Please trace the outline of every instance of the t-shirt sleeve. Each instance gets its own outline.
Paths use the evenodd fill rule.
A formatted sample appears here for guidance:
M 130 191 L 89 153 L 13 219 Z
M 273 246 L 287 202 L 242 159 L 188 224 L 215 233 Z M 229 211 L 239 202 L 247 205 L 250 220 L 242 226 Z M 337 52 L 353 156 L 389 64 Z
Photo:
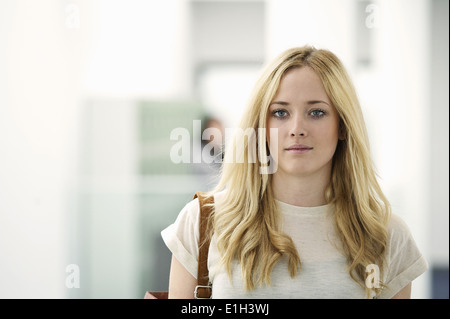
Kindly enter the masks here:
M 399 216 L 392 214 L 389 230 L 389 234 L 390 232 L 387 254 L 387 268 L 384 277 L 384 282 L 387 286 L 380 295 L 379 298 L 391 298 L 411 282 L 426 271 L 428 269 L 428 265 L 416 244 L 408 226 Z
M 199 204 L 198 199 L 194 199 L 183 208 L 179 214 L 175 222 L 166 228 L 160 233 L 167 247 L 177 259 L 195 279 L 197 277 L 198 257 L 199 225 Z

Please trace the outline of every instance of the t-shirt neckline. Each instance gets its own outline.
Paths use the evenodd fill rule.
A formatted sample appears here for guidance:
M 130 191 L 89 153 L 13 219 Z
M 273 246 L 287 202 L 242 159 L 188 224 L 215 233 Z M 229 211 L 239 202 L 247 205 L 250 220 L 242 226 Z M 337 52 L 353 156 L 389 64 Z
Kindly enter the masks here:
M 331 206 L 331 204 L 327 204 L 319 206 L 307 207 L 301 206 L 297 206 L 286 203 L 279 200 L 275 200 L 279 207 L 282 213 L 284 213 L 298 215 L 322 216 L 326 215 L 330 210 Z

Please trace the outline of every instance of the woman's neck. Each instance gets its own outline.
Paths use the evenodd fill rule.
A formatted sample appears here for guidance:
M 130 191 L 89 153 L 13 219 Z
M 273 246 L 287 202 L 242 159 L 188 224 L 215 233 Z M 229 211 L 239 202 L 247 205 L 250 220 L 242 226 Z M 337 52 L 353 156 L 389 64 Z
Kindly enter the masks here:
M 279 171 L 272 176 L 272 187 L 274 195 L 276 199 L 291 205 L 305 207 L 313 207 L 327 204 L 325 197 L 325 192 L 330 180 L 329 176 L 296 176 L 285 174 Z

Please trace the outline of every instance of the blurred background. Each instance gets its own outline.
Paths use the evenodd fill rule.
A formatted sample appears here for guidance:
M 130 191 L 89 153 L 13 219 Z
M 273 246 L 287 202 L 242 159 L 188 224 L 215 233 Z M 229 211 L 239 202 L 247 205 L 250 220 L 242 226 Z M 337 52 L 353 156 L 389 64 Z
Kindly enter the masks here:
M 265 63 L 287 48 L 309 44 L 334 51 L 345 64 L 359 93 L 369 132 L 374 160 L 383 186 L 395 212 L 407 222 L 419 247 L 429 262 L 430 270 L 413 283 L 413 298 L 448 298 L 449 230 L 449 0 L 255 0 L 251 1 L 161 0 L 0 0 L 0 298 L 142 298 L 146 290 L 167 290 L 170 254 L 160 238 L 160 231 L 171 223 L 196 191 L 206 191 L 215 184 L 216 166 L 203 163 L 173 163 L 169 153 L 177 140 L 169 139 L 174 128 L 185 128 L 193 150 L 199 143 L 198 125 L 231 128 L 236 126 L 258 74 Z

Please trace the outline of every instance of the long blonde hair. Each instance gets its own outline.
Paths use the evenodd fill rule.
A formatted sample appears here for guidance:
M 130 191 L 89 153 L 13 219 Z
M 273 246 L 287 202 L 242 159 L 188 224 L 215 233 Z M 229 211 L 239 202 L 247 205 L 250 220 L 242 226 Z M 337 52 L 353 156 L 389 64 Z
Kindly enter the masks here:
M 231 277 L 232 262 L 237 260 L 241 267 L 245 288 L 250 290 L 263 283 L 270 284 L 270 276 L 273 268 L 283 255 L 288 256 L 288 270 L 293 278 L 301 268 L 301 260 L 292 239 L 283 233 L 278 210 L 271 186 L 271 175 L 261 173 L 262 161 L 251 161 L 247 152 L 255 141 L 260 160 L 270 155 L 267 147 L 265 134 L 258 134 L 266 129 L 267 110 L 275 95 L 283 75 L 292 68 L 309 66 L 318 74 L 331 101 L 339 114 L 341 129 L 344 133 L 346 139 L 339 142 L 334 156 L 331 180 L 326 192 L 327 202 L 335 207 L 335 220 L 336 228 L 342 242 L 343 252 L 346 256 L 350 276 L 364 288 L 369 297 L 372 286 L 364 285 L 367 266 L 373 264 L 378 266 L 382 276 L 384 267 L 384 255 L 387 243 L 387 224 L 390 211 L 390 206 L 378 183 L 371 158 L 367 133 L 362 113 L 355 90 L 348 75 L 341 62 L 332 52 L 307 46 L 286 50 L 266 67 L 256 85 L 239 126 L 242 129 L 252 128 L 257 135 L 256 139 L 246 138 L 244 142 L 234 139 L 226 150 L 219 184 L 210 194 L 226 189 L 220 210 L 215 211 L 211 217 L 210 229 L 216 236 L 218 248 L 222 256 L 222 261 Z M 240 162 L 235 160 L 238 145 L 243 145 L 244 161 Z M 379 288 L 373 288 L 378 294 Z

